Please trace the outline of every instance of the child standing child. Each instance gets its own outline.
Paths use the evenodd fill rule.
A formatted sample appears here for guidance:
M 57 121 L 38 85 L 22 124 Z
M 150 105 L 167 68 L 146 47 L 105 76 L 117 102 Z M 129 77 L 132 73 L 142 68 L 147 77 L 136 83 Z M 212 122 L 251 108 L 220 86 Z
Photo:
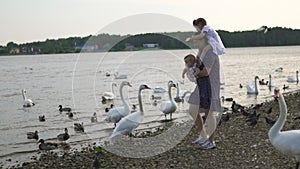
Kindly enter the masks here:
M 186 39 L 186 41 L 199 40 L 200 40 L 203 38 L 207 38 L 209 46 L 208 44 L 206 47 L 202 50 L 204 51 L 198 51 L 198 56 L 202 60 L 203 58 L 206 54 L 208 50 L 212 49 L 215 54 L 217 55 L 221 55 L 225 54 L 225 48 L 221 39 L 219 35 L 214 29 L 207 25 L 207 24 L 206 20 L 202 18 L 199 18 L 193 21 L 193 25 L 198 32 L 198 33 Z

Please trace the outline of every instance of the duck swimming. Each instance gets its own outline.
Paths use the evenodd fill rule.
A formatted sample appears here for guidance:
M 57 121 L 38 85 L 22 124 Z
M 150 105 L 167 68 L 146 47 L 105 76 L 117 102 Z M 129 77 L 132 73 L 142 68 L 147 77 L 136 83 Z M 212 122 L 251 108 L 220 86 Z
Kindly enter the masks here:
M 38 131 L 34 131 L 36 132 L 28 132 L 27 135 L 27 139 L 34 139 L 38 140 L 39 136 L 38 135 Z
M 70 112 L 71 110 L 71 108 L 67 107 L 62 107 L 62 105 L 57 106 L 59 107 L 59 111 L 61 112 L 65 111 Z
M 69 139 L 70 137 L 69 133 L 68 135 L 68 130 L 69 129 L 65 128 L 65 133 L 59 134 L 57 137 L 58 140 L 61 141 L 65 141 Z
M 58 148 L 58 144 L 56 143 L 49 143 L 51 142 L 45 143 L 46 142 L 42 139 L 41 139 L 37 142 L 41 144 L 39 144 L 39 149 L 42 150 L 52 150 Z

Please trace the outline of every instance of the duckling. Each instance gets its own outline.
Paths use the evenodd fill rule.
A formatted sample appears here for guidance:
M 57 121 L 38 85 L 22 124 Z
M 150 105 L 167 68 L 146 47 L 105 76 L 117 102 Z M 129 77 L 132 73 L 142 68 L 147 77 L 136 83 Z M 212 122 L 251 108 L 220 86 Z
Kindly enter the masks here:
M 74 130 L 78 132 L 84 132 L 83 121 L 80 125 L 80 123 L 74 123 Z
M 71 110 L 71 108 L 67 107 L 62 107 L 62 105 L 57 106 L 59 107 L 59 111 L 61 112 L 65 111 L 70 112 Z
M 74 116 L 72 112 L 71 112 L 67 113 L 67 114 L 69 118 L 73 118 L 73 116 Z
M 265 120 L 267 124 L 274 125 L 276 121 L 271 119 L 267 117 L 265 117 Z
M 151 95 L 151 99 L 154 100 L 159 100 L 163 98 L 161 96 L 157 96 Z
M 92 117 L 91 116 L 91 121 L 92 123 L 97 122 L 97 115 L 95 111 Z
M 153 106 L 157 106 L 158 102 L 157 104 L 157 100 L 154 100 L 152 104 Z
M 57 137 L 59 141 L 65 141 L 69 139 L 70 137 L 69 133 L 68 135 L 68 130 L 69 129 L 65 128 L 65 133 L 59 134 Z
M 289 88 L 289 86 L 286 86 L 284 83 L 283 90 L 285 90 Z
M 113 108 L 114 106 L 114 104 L 112 104 L 111 103 L 110 108 L 106 107 L 105 110 L 106 113 L 110 111 L 109 110 Z
M 27 132 L 27 139 L 34 139 L 38 140 L 39 136 L 38 135 L 38 131 L 34 131 L 36 132 Z
M 131 113 L 135 112 L 136 110 L 136 105 L 134 104 L 133 103 Z
M 39 149 L 42 150 L 52 150 L 58 148 L 58 144 L 56 143 L 49 143 L 51 142 L 45 143 L 43 139 L 41 139 L 37 142 L 41 144 L 39 144 Z
M 39 121 L 41 122 L 45 122 L 45 115 L 41 115 L 43 116 L 39 116 Z

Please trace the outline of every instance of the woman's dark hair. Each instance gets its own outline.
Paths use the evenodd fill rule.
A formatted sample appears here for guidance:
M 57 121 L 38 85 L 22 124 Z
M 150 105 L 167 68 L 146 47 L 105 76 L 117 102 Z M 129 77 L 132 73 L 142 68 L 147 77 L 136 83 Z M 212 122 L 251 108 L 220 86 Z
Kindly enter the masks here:
M 199 19 L 195 19 L 193 22 L 193 25 L 196 26 L 203 26 L 207 25 L 206 20 L 203 18 L 197 18 Z

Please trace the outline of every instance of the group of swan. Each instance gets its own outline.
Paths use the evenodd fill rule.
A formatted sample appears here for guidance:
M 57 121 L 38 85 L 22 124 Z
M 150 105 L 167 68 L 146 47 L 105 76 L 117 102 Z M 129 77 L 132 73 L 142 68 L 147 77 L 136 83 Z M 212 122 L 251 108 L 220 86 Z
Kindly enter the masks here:
M 144 115 L 144 112 L 142 100 L 142 90 L 148 89 L 152 89 L 150 87 L 144 84 L 142 85 L 140 85 L 138 93 L 138 99 L 140 110 L 141 111 L 137 111 L 130 114 L 121 119 L 117 124 L 111 136 L 111 138 L 121 134 L 126 135 L 131 134 L 134 129 L 138 127 L 139 123 L 141 122 Z
M 286 120 L 287 116 L 287 106 L 285 102 L 285 100 L 283 96 L 279 91 L 279 89 L 275 89 L 275 95 L 278 97 L 280 112 L 279 118 L 269 131 L 268 134 L 271 144 L 278 150 L 284 154 L 287 155 L 295 157 L 297 162 L 296 167 L 296 169 L 298 169 L 300 164 L 300 130 L 296 130 L 282 131 L 281 130 Z
M 248 95 L 249 94 L 258 94 L 259 92 L 258 84 L 257 82 L 259 78 L 258 76 L 255 76 L 254 83 L 254 85 L 250 84 L 252 83 L 247 83 L 246 86 Z M 288 82 L 297 82 L 297 83 L 299 82 L 298 75 L 298 71 L 296 71 L 296 76 L 288 76 L 287 81 Z M 269 81 L 266 82 L 266 85 L 271 88 L 271 87 L 275 87 L 275 83 L 272 81 L 272 77 L 270 73 L 269 77 Z M 286 87 L 283 88 L 286 89 Z M 241 87 L 241 84 L 240 85 Z
M 129 82 L 125 81 L 121 83 L 120 88 L 120 93 L 121 99 L 123 103 L 123 107 L 113 108 L 108 112 L 105 121 L 110 122 L 114 122 L 116 127 L 115 128 L 111 137 L 112 138 L 118 135 L 123 134 L 128 134 L 132 132 L 138 126 L 142 119 L 144 115 L 144 112 L 142 98 L 142 91 L 146 89 L 151 89 L 150 87 L 144 84 L 140 85 L 138 93 L 138 100 L 140 108 L 140 111 L 134 111 L 130 113 L 129 107 L 128 103 L 124 100 L 122 90 L 125 85 L 131 86 Z M 168 88 L 169 100 L 167 101 L 162 102 L 160 106 L 160 111 L 162 111 L 165 115 L 170 114 L 170 118 L 172 118 L 172 113 L 176 111 L 177 107 L 177 106 L 172 96 L 171 92 L 171 88 L 177 86 L 172 82 L 174 81 L 169 81 L 168 84 Z
M 120 85 L 120 89 L 119 89 L 121 101 L 122 101 L 123 105 L 122 107 L 117 107 L 113 108 L 108 111 L 107 116 L 105 120 L 105 121 L 109 122 L 113 122 L 116 125 L 121 119 L 123 117 L 129 114 L 130 113 L 130 109 L 129 104 L 125 100 L 123 96 L 123 90 L 124 86 L 128 86 L 131 87 L 132 85 L 127 81 L 123 81 Z
M 184 102 L 184 98 L 187 97 L 185 96 L 192 93 L 190 91 L 180 90 L 179 85 L 177 82 L 177 91 L 175 99 L 174 97 L 175 102 L 178 102 L 176 103 L 181 102 L 183 103 Z

